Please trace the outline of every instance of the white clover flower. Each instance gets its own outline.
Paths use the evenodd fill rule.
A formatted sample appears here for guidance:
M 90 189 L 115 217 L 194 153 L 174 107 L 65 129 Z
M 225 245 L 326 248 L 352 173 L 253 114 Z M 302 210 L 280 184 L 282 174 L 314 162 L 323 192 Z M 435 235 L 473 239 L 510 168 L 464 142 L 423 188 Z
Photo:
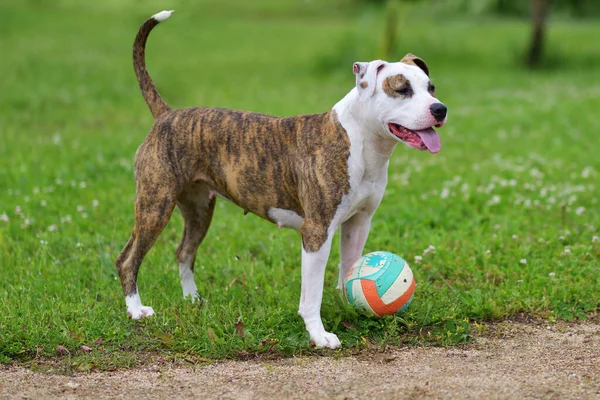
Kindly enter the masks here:
M 595 172 L 593 168 L 591 167 L 587 167 L 582 171 L 581 175 L 583 178 L 587 178 L 594 174 Z
M 92 206 L 94 207 L 98 207 L 99 205 L 99 201 L 96 199 L 95 198 L 92 202 Z
M 78 205 L 76 208 L 77 212 L 82 212 L 84 211 L 84 207 L 82 205 Z
M 595 243 L 600 242 L 600 237 L 595 235 L 595 236 L 592 237 L 592 242 Z
M 86 213 L 81 213 L 81 217 L 84 219 L 88 217 L 88 214 Z
M 527 260 L 525 259 L 521 259 L 519 262 L 522 264 L 526 264 L 527 262 Z
M 428 248 L 423 251 L 423 255 L 426 255 L 430 253 L 434 253 L 435 251 L 435 247 L 432 245 L 431 244 Z
M 40 190 L 39 187 L 34 187 L 33 192 L 35 195 L 39 194 Z
M 41 200 L 40 202 L 40 206 L 45 207 L 47 206 L 47 201 L 45 200 Z
M 57 230 L 57 226 L 53 224 L 52 226 L 51 224 L 48 228 L 48 231 L 52 232 Z
M 60 222 L 64 224 L 65 223 L 69 223 L 73 220 L 72 219 L 71 215 L 68 215 L 64 217 L 61 217 Z
M 517 240 L 518 240 L 519 236 L 518 238 L 518 235 L 514 234 L 512 235 L 512 239 Z
M 48 242 L 44 240 L 40 240 L 40 244 L 45 245 L 48 243 Z
M 9 222 L 9 218 L 6 213 L 2 213 L 4 214 L 0 215 L 0 221 L 7 222 Z
M 416 256 L 415 255 L 414 260 L 416 264 L 420 264 L 422 260 L 422 256 Z
M 79 187 L 82 188 L 82 189 L 87 187 L 87 185 L 85 181 L 83 181 L 79 183 Z
M 575 212 L 577 215 L 581 215 L 586 211 L 585 207 L 581 206 L 577 208 Z
M 78 242 L 76 243 L 76 247 L 80 248 L 81 247 L 83 246 L 82 243 Z
M 486 203 L 489 205 L 495 205 L 500 203 L 501 201 L 501 197 L 498 195 L 493 195 L 491 199 Z
M 440 196 L 443 200 L 444 199 L 448 197 L 450 193 L 449 189 L 445 187 L 441 193 Z
M 549 275 L 551 278 L 554 278 L 556 274 L 554 273 L 556 272 L 550 272 Z

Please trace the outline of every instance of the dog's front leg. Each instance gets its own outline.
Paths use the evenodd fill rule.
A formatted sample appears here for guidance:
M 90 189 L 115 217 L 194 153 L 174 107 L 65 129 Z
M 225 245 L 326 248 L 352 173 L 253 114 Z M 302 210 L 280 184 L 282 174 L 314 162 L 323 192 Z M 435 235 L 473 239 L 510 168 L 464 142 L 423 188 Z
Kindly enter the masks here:
M 356 214 L 341 225 L 340 254 L 340 264 L 338 281 L 337 285 L 337 289 L 342 289 L 345 280 L 349 272 L 350 267 L 361 257 L 369 233 L 372 216 L 374 214 L 363 211 Z
M 306 328 L 310 335 L 310 340 L 317 347 L 337 348 L 342 345 L 335 334 L 325 331 L 321 318 L 320 311 L 323 294 L 324 278 L 325 269 L 331 248 L 332 237 L 332 233 L 326 236 L 324 243 L 317 249 L 314 240 L 310 239 L 303 233 L 302 265 L 301 270 L 301 294 L 299 310 L 299 315 L 303 318 Z

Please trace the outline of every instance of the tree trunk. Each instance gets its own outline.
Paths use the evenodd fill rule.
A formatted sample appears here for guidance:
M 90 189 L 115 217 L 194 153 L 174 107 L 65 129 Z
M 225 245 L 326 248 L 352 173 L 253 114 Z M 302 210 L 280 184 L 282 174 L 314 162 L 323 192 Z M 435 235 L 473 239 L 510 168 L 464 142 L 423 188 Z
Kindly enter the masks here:
M 381 48 L 382 60 L 390 60 L 396 51 L 396 40 L 398 28 L 398 4 L 396 4 L 396 0 L 389 0 L 387 3 L 383 35 Z
M 535 67 L 540 65 L 542 58 L 545 35 L 546 21 L 550 4 L 550 0 L 531 0 L 532 24 L 533 24 L 532 37 L 530 46 L 527 57 L 527 64 L 531 67 Z

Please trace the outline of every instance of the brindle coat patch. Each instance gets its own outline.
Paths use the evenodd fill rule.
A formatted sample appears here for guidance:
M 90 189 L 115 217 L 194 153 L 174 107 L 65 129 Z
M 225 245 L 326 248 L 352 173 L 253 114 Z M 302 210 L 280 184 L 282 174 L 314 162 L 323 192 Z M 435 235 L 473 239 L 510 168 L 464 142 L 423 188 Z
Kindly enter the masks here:
M 383 91 L 390 97 L 398 98 L 402 98 L 409 97 L 409 95 L 404 95 L 397 92 L 397 90 L 408 88 L 412 93 L 412 87 L 410 81 L 402 74 L 398 74 L 393 76 L 388 77 L 383 81 L 382 86 Z
M 145 45 L 150 31 L 160 22 L 151 17 L 141 27 L 138 32 L 134 41 L 133 52 L 134 68 L 143 96 L 147 103 L 151 112 L 155 118 L 159 115 L 170 110 L 170 108 L 159 94 L 147 71 L 145 63 Z
M 169 169 L 176 173 L 178 186 L 185 185 L 187 181 L 203 182 L 220 194 L 244 209 L 268 220 L 269 209 L 276 208 L 294 211 L 310 223 L 311 220 L 327 229 L 343 196 L 349 192 L 349 177 L 347 164 L 350 144 L 346 133 L 333 110 L 323 114 L 294 116 L 289 118 L 281 118 L 250 112 L 225 109 L 205 108 L 187 108 L 168 113 L 158 119 L 147 140 L 154 152 L 162 153 Z M 312 243 L 307 250 L 316 251 L 325 240 L 322 234 L 303 227 L 300 232 L 305 236 L 319 236 L 320 240 L 304 239 L 305 244 Z M 138 159 L 145 155 L 138 153 Z
M 425 61 L 418 57 L 410 53 L 407 53 L 400 61 L 400 62 L 411 65 L 414 65 L 418 67 L 424 71 L 427 76 L 429 76 L 429 69 Z

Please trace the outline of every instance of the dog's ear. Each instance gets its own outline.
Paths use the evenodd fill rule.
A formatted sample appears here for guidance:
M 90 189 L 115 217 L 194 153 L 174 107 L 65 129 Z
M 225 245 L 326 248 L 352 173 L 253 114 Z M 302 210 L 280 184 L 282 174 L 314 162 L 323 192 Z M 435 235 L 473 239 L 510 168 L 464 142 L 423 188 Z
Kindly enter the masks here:
M 375 91 L 377 79 L 377 75 L 381 69 L 385 66 L 386 62 L 379 60 L 369 62 L 356 62 L 353 66 L 353 72 L 356 76 L 356 87 L 359 93 L 360 97 L 367 97 L 372 95 Z
M 407 53 L 400 61 L 400 62 L 417 66 L 418 67 L 425 72 L 426 75 L 429 76 L 429 69 L 425 61 L 418 57 L 410 53 Z

